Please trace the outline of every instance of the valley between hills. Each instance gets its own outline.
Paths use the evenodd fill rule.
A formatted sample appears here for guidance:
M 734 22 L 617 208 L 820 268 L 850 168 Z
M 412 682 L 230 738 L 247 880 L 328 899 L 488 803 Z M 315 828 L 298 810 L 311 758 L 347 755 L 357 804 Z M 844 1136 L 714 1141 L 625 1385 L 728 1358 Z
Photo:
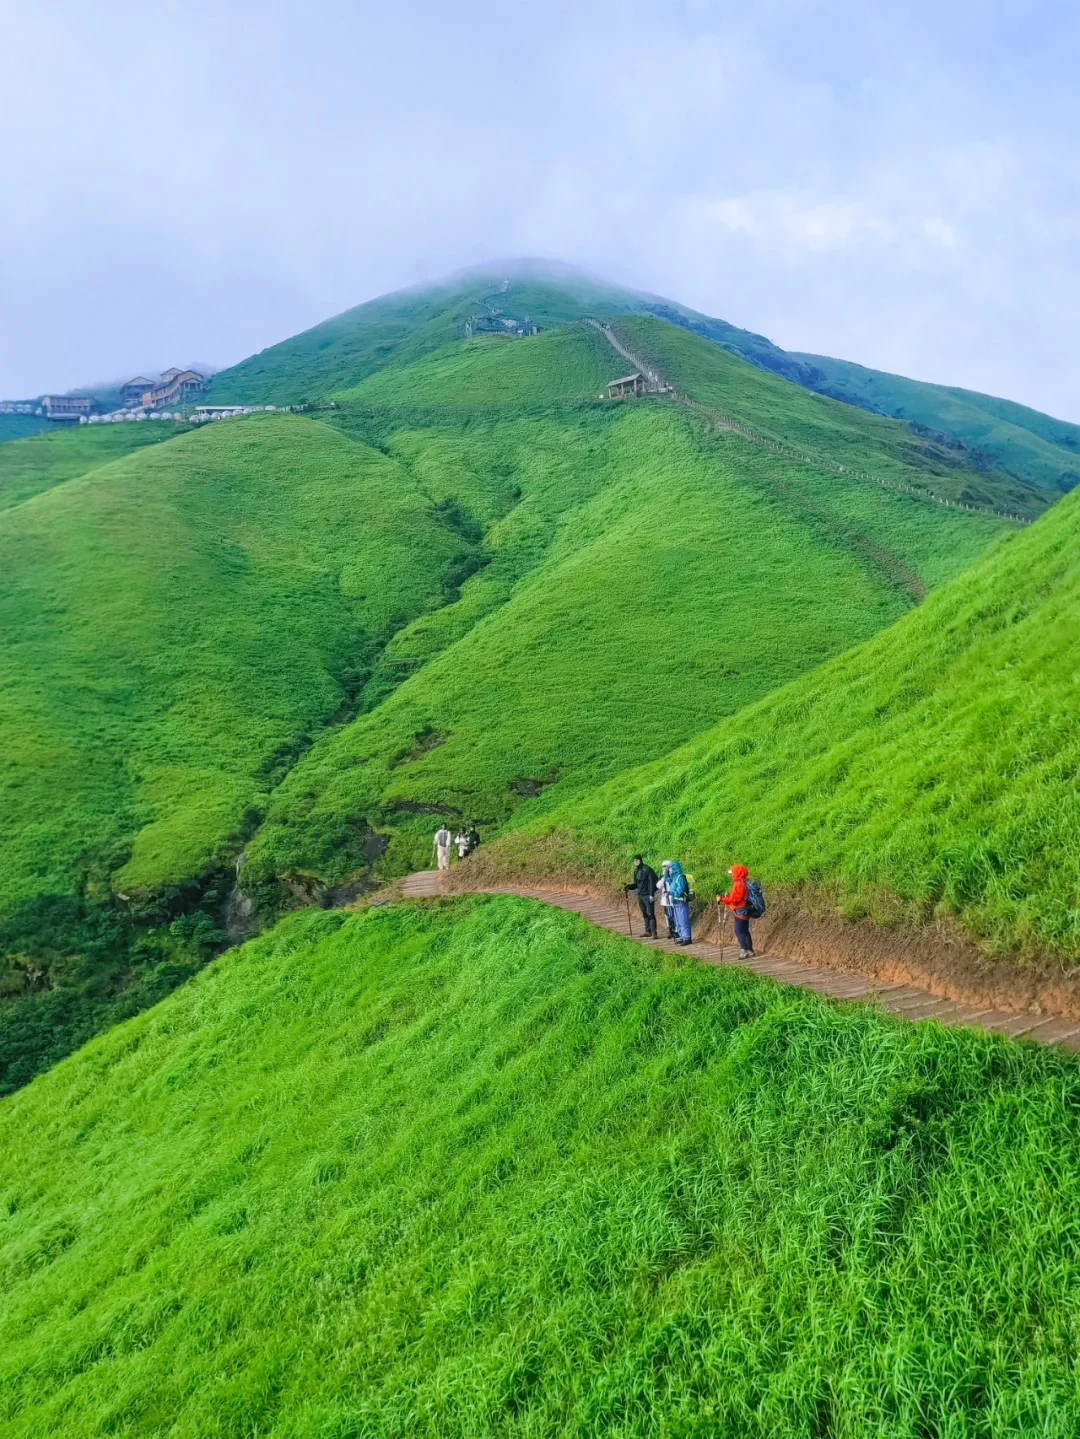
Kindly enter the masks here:
M 1078 1069 L 1070 1053 L 828 1001 L 757 975 L 651 952 L 528 898 L 463 891 L 527 886 L 615 896 L 635 855 L 678 858 L 693 875 L 699 935 L 736 860 L 766 886 L 769 949 L 1026 1012 L 1080 1017 L 1080 735 L 1076 663 L 1080 626 L 1078 428 L 1005 402 L 786 351 L 717 319 L 553 265 L 517 262 L 374 300 L 213 377 L 214 403 L 288 408 L 194 426 L 89 425 L 0 442 L 0 1288 L 0 1429 L 6 1435 L 649 1435 L 783 1435 L 1076 1433 Z M 434 901 L 402 901 L 392 886 L 430 863 L 433 830 L 477 827 L 483 840 Z M 629 368 L 643 378 L 630 399 L 609 394 Z

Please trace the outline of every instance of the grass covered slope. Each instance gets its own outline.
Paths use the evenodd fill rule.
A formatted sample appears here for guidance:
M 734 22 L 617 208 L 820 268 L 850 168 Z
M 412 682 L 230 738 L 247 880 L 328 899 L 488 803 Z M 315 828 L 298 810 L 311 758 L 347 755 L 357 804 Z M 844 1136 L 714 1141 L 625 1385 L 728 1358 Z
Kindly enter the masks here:
M 0 512 L 57 485 L 78 477 L 142 448 L 177 436 L 176 425 L 157 423 L 131 423 L 53 429 L 30 438 L 14 441 L 0 447 Z
M 1023 405 L 965 389 L 916 381 L 845 361 L 814 355 L 794 356 L 813 370 L 812 387 L 929 429 L 955 436 L 971 449 L 982 453 L 1007 471 L 1051 491 L 1068 491 L 1080 482 L 1080 425 L 1061 421 Z
M 477 324 L 491 333 L 528 322 L 544 330 L 576 321 L 586 314 L 630 311 L 640 297 L 557 262 L 508 261 L 463 271 L 436 283 L 398 291 L 363 304 L 268 349 L 213 377 L 210 398 L 219 403 L 264 404 L 319 400 L 355 386 L 380 370 L 405 368 L 433 352 L 461 341 Z
M 582 852 L 621 869 L 630 848 L 679 853 L 711 885 L 735 857 L 748 863 L 767 884 L 803 887 L 852 918 L 866 913 L 881 921 L 954 919 L 989 948 L 1080 961 L 1080 669 L 1080 495 L 1073 495 L 876 638 L 797 680 L 654 766 L 628 776 L 544 821 L 544 828 L 569 830 L 556 844 L 563 863 L 580 865 Z M 503 863 L 538 868 L 553 862 L 551 836 L 507 843 Z
M 603 392 L 618 360 L 609 343 L 588 326 L 566 326 L 524 339 L 485 335 L 442 348 L 410 366 L 378 371 L 359 385 L 339 393 L 338 400 L 373 405 L 448 405 L 489 409 L 502 406 L 540 405 L 570 397 L 591 397 Z
M 639 947 L 526 901 L 493 900 L 444 908 L 301 915 L 219 962 L 157 1008 L 103 1037 L 0 1107 L 0 1426 L 10 1439 L 126 1434 L 184 1439 L 323 1439 L 340 1436 L 648 1435 L 916 1439 L 951 1434 L 1071 1439 L 1080 1425 L 1075 1349 L 1080 1271 L 1073 1215 L 1080 1176 L 1080 1077 L 1071 1059 L 967 1032 L 901 1024 L 726 971 L 662 967 Z
M 215 426 L 141 451 L 48 491 L 0 515 L 0 908 L 0 1083 L 87 1032 L 65 1006 L 73 985 L 97 1014 L 143 965 L 187 966 L 197 932 L 183 912 L 234 858 L 274 783 L 332 717 L 350 713 L 385 641 L 405 622 L 446 600 L 449 577 L 476 564 L 476 544 L 393 460 L 333 429 L 298 417 L 270 416 Z M 208 940 L 220 940 L 216 913 L 201 922 Z
M 1000 529 L 996 522 L 952 511 L 807 471 L 728 434 L 711 437 L 694 416 L 668 402 L 565 407 L 548 415 L 422 416 L 381 441 L 391 456 L 462 494 L 479 473 L 512 476 L 519 499 L 485 534 L 489 565 L 466 584 L 456 605 L 399 632 L 383 657 L 409 676 L 383 703 L 313 746 L 271 798 L 266 821 L 248 849 L 248 878 L 299 870 L 334 883 L 364 867 L 357 837 L 370 827 L 392 835 L 387 864 L 397 871 L 424 863 L 436 815 L 488 829 L 544 789 L 544 803 L 673 747 L 820 661 L 893 622 L 935 582 L 978 554 Z M 516 355 L 542 345 L 542 336 L 513 343 Z M 755 379 L 775 383 L 733 359 Z
M 913 434 L 908 425 L 804 389 L 743 363 L 740 358 L 674 325 L 650 317 L 619 317 L 613 327 L 633 351 L 655 367 L 680 391 L 727 414 L 768 437 L 834 463 L 862 469 L 885 480 L 913 484 L 941 498 L 959 500 L 1032 517 L 1042 512 L 1059 492 L 1056 486 L 1051 494 L 1038 482 L 1019 479 L 940 437 Z M 852 488 L 853 494 L 865 491 L 865 480 Z

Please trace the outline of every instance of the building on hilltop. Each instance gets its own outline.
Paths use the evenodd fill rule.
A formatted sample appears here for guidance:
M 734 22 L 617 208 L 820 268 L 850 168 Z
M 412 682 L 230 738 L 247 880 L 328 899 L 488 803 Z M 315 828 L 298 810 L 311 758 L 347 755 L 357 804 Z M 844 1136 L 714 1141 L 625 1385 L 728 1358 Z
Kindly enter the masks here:
M 196 371 L 173 367 L 163 372 L 158 382 L 142 375 L 130 380 L 121 387 L 121 397 L 123 406 L 155 409 L 183 402 L 191 395 L 201 392 L 205 387 L 205 378 Z
M 184 402 L 189 396 L 201 392 L 205 386 L 204 377 L 193 370 L 183 370 L 174 368 L 164 372 L 159 383 L 144 390 L 141 396 L 141 403 L 145 408 L 152 409 Z
M 53 422 L 76 423 L 84 419 L 88 419 L 94 408 L 94 402 L 91 397 L 69 396 L 55 396 L 47 395 L 42 398 L 41 407 L 46 418 Z
M 121 388 L 121 397 L 123 404 L 140 404 L 144 393 L 154 387 L 154 381 L 147 377 L 137 377 L 124 384 Z

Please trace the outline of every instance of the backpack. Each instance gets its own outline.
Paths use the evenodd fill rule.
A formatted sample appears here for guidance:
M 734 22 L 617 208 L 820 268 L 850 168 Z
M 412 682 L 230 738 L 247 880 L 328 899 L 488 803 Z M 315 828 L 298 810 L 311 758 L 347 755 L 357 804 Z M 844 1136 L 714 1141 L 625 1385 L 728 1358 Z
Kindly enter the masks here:
M 749 878 L 746 883 L 747 894 L 746 905 L 746 914 L 748 919 L 762 919 L 766 912 L 766 904 L 760 882 Z

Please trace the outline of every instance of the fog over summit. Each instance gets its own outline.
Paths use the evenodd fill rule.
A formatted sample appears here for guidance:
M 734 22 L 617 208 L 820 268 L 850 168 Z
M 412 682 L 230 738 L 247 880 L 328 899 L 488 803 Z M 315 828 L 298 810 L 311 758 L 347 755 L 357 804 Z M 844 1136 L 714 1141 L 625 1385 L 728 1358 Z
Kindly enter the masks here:
M 481 0 L 448 9 L 416 0 L 385 10 L 341 0 L 310 6 L 194 1 L 179 11 L 148 11 L 124 0 L 102 12 L 57 0 L 45 7 L 8 7 L 0 19 L 0 133 L 5 155 L 0 308 L 0 396 L 28 395 L 126 371 L 148 355 L 167 365 L 195 353 L 223 367 L 366 299 L 497 255 L 550 254 L 769 336 L 784 348 L 840 356 L 877 368 L 1007 396 L 1076 420 L 1079 216 L 1076 169 L 1078 14 L 1060 2 L 1025 8 L 915 4 L 874 10 L 853 3 L 653 6 L 634 0 L 506 8 Z

